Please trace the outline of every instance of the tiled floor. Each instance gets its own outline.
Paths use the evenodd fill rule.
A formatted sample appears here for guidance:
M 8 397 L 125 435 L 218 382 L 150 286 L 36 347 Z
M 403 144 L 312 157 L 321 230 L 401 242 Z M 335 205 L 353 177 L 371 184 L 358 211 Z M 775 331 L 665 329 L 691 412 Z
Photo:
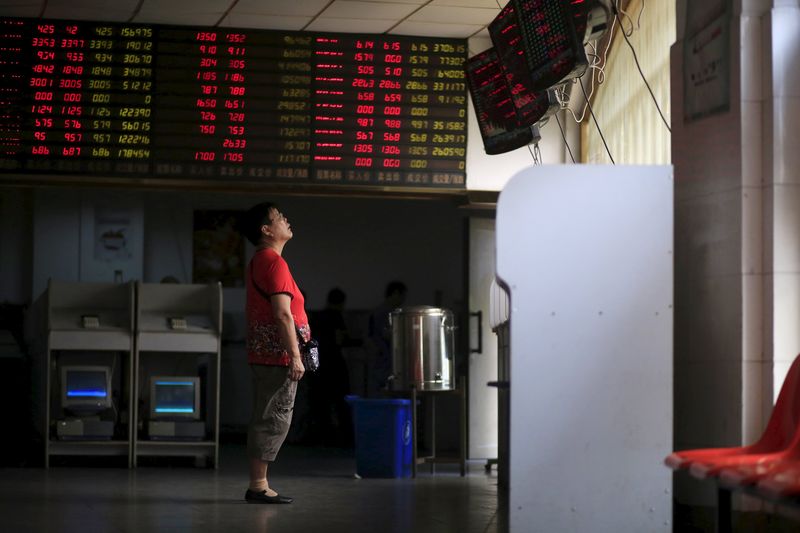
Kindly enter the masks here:
M 496 533 L 506 531 L 504 512 L 498 512 L 498 492 L 496 471 L 486 475 L 482 463 L 469 464 L 469 474 L 464 479 L 450 466 L 438 466 L 435 476 L 424 465 L 416 479 L 358 479 L 354 478 L 355 462 L 352 451 L 321 448 L 286 447 L 271 468 L 270 484 L 280 492 L 296 498 L 292 505 L 249 505 L 242 500 L 247 480 L 244 446 L 230 444 L 222 447 L 220 465 L 217 471 L 170 465 L 142 467 L 135 469 L 61 466 L 48 469 L 0 469 L 0 531 L 5 533 L 30 532 L 205 532 L 335 533 L 454 532 Z

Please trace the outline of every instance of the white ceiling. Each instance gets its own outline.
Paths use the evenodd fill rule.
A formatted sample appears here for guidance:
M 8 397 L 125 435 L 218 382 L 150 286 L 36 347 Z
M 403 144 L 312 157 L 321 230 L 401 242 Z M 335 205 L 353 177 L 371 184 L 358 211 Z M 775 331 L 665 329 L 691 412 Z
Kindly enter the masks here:
M 475 36 L 488 39 L 487 25 L 498 13 L 507 0 L 0 0 L 0 15 L 8 16 L 146 23 L 336 32 L 382 33 L 425 36 L 467 38 Z

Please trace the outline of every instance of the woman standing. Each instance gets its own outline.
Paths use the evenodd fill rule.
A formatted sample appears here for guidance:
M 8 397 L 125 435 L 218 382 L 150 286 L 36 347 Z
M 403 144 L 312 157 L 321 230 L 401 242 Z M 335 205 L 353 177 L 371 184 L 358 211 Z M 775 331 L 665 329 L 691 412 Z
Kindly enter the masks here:
M 294 499 L 279 494 L 268 485 L 268 465 L 274 461 L 290 427 L 297 384 L 305 372 L 298 344 L 298 332 L 306 341 L 311 337 L 304 305 L 304 299 L 282 255 L 283 248 L 293 235 L 289 222 L 274 203 L 261 203 L 248 210 L 240 220 L 240 232 L 257 248 L 246 271 L 246 309 L 248 362 L 252 370 L 254 395 L 253 413 L 248 430 L 247 451 L 250 462 L 250 485 L 244 496 L 247 503 L 290 504 Z

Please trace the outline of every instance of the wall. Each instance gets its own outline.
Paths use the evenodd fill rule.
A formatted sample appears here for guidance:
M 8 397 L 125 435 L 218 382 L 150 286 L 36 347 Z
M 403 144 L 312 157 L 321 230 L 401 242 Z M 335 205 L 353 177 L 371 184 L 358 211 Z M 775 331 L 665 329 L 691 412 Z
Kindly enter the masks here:
M 46 288 L 49 277 L 64 281 L 76 281 L 80 279 L 79 270 L 81 197 L 77 192 L 54 189 L 45 189 L 33 191 L 34 212 L 32 220 L 33 230 L 32 247 L 33 245 L 32 263 L 25 265 L 32 269 L 31 301 L 36 299 Z
M 776 0 L 772 9 L 763 22 L 767 60 L 764 66 L 763 122 L 764 134 L 762 145 L 764 157 L 763 204 L 763 218 L 765 230 L 765 267 L 763 273 L 765 300 L 765 326 L 767 333 L 764 345 L 765 354 L 772 356 L 773 366 L 774 397 L 778 392 L 778 387 L 795 357 L 800 353 L 800 240 L 800 150 L 800 71 L 797 67 L 800 56 L 800 0 Z
M 739 83 L 731 83 L 731 110 L 689 123 L 683 121 L 683 41 L 678 40 L 671 50 L 672 88 L 672 159 L 675 170 L 675 449 L 730 445 L 741 442 L 742 398 L 742 278 L 741 265 L 742 243 L 742 201 L 741 118 Z M 706 487 L 682 476 L 675 476 L 675 492 L 679 501 Z M 739 61 L 733 52 L 738 49 L 738 32 L 733 31 L 730 44 L 732 69 L 731 80 L 738 80 Z M 692 496 L 710 504 L 712 494 L 709 489 Z
M 676 179 L 675 395 L 676 401 L 675 449 L 734 445 L 755 441 L 763 430 L 786 371 L 800 348 L 797 324 L 800 319 L 800 245 L 798 234 L 800 206 L 800 157 L 796 149 L 800 122 L 799 75 L 795 67 L 800 51 L 800 4 L 796 1 L 735 1 L 730 22 L 730 110 L 690 122 L 683 120 L 683 27 L 678 28 L 679 41 L 672 48 L 673 161 Z M 683 476 L 676 476 L 675 494 L 679 501 L 712 503 L 713 489 L 709 484 L 699 484 Z M 694 22 L 685 2 L 678 2 L 679 21 L 685 19 L 688 29 Z
M 32 281 L 30 296 L 33 300 L 45 290 L 49 277 L 64 281 L 93 281 L 114 282 L 114 269 L 122 270 L 123 280 L 140 279 L 142 270 L 142 207 L 145 193 L 134 191 L 90 189 L 68 189 L 42 188 L 30 192 L 33 198 Z M 134 230 L 134 234 L 129 234 L 133 257 L 119 264 L 96 259 L 94 254 L 95 240 L 94 230 L 95 208 L 110 208 L 128 210 L 132 222 L 129 228 Z
M 295 236 L 284 252 L 300 285 L 307 292 L 309 308 L 322 308 L 328 289 L 338 285 L 348 294 L 347 307 L 371 309 L 382 300 L 385 283 L 392 279 L 403 279 L 409 286 L 408 304 L 440 304 L 455 307 L 462 304 L 463 239 L 462 212 L 449 200 L 415 200 L 279 197 L 274 198 L 217 194 L 131 191 L 123 193 L 125 201 L 143 205 L 145 226 L 142 279 L 146 282 L 157 282 L 166 275 L 173 275 L 183 282 L 191 282 L 193 211 L 201 209 L 245 209 L 255 202 L 270 199 L 278 202 L 292 224 Z M 68 281 L 79 279 L 81 206 L 108 203 L 109 191 L 64 189 L 40 189 L 35 192 L 34 237 L 34 284 L 31 296 L 35 298 L 45 288 L 48 276 Z M 241 311 L 243 304 L 243 289 L 225 289 L 225 309 L 232 312 Z
M 0 189 L 0 303 L 22 304 L 28 301 L 31 284 L 31 273 L 30 266 L 32 250 L 32 196 L 30 191 L 14 189 Z
M 469 225 L 469 311 L 481 310 L 482 314 L 480 321 L 472 317 L 469 328 L 470 344 L 468 379 L 468 457 L 472 459 L 479 458 L 498 458 L 498 398 L 499 390 L 486 384 L 498 380 L 498 343 L 497 336 L 492 330 L 489 314 L 491 287 L 496 275 L 495 246 L 496 239 L 495 220 L 488 218 L 472 218 Z

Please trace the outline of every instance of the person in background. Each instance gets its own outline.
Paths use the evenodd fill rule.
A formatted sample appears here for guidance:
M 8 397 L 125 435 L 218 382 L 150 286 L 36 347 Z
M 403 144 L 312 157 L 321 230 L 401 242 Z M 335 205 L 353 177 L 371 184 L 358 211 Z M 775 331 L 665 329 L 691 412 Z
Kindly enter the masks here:
M 326 306 L 323 310 L 312 313 L 311 321 L 315 335 L 320 345 L 320 353 L 324 354 L 315 385 L 312 391 L 313 441 L 327 445 L 348 446 L 352 440 L 352 425 L 349 405 L 345 402 L 345 396 L 350 393 L 350 381 L 348 367 L 341 349 L 346 346 L 352 346 L 360 344 L 349 337 L 343 313 L 347 295 L 338 287 L 330 290 L 327 296 Z
M 279 494 L 269 486 L 268 467 L 276 458 L 289 430 L 298 382 L 303 376 L 305 371 L 299 350 L 297 332 L 307 341 L 310 337 L 310 330 L 304 304 L 304 298 L 297 285 L 282 254 L 285 245 L 294 235 L 287 219 L 274 204 L 265 202 L 252 207 L 239 220 L 239 231 L 257 248 L 246 270 L 246 343 L 248 359 L 253 376 L 254 401 L 252 418 L 248 429 L 247 450 L 250 462 L 250 483 L 244 498 L 249 503 L 282 504 L 292 503 L 293 499 Z
M 392 359 L 390 313 L 395 309 L 402 306 L 405 300 L 407 289 L 406 285 L 400 281 L 391 281 L 386 286 L 383 303 L 375 309 L 370 317 L 368 327 L 368 336 L 374 348 L 374 352 L 369 373 L 369 394 L 373 395 L 386 386 L 387 378 L 392 374 Z

